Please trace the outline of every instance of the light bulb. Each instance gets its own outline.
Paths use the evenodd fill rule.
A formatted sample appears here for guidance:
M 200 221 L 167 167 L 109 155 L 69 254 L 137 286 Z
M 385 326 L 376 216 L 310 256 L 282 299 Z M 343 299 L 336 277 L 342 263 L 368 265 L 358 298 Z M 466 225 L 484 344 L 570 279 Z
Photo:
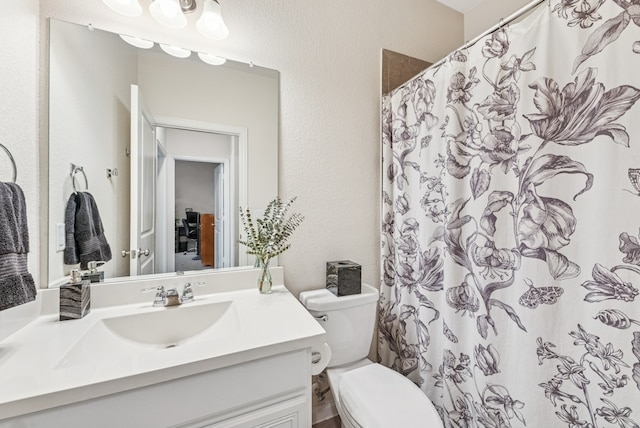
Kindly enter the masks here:
M 160 9 L 163 14 L 168 18 L 170 19 L 174 19 L 178 13 L 178 8 L 175 3 L 165 1 L 160 4 Z
M 187 20 L 179 5 L 179 0 L 154 0 L 149 7 L 149 10 L 152 16 L 159 22 L 167 27 L 177 29 L 182 28 L 187 25 Z
M 213 0 L 205 0 L 202 15 L 196 23 L 196 27 L 199 32 L 206 37 L 217 40 L 221 40 L 227 37 L 229 33 L 229 31 L 225 24 L 221 14 L 221 9 L 219 4 Z

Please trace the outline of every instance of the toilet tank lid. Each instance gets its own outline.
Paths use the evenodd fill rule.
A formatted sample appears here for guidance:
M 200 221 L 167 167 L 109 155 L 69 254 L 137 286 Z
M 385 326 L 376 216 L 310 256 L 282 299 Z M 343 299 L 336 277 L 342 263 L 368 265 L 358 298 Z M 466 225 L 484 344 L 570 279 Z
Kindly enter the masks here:
M 301 292 L 299 296 L 299 300 L 307 309 L 319 311 L 334 310 L 363 305 L 369 303 L 376 302 L 379 297 L 378 290 L 370 285 L 363 283 L 361 289 L 361 293 L 352 295 L 338 297 L 332 293 L 326 288 Z

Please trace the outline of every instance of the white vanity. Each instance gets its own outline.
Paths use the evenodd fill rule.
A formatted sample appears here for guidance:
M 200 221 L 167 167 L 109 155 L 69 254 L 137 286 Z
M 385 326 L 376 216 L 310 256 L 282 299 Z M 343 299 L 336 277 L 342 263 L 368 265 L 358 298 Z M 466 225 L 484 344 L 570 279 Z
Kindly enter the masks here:
M 117 427 L 121 428 L 168 427 L 311 427 L 311 349 L 322 349 L 326 333 L 284 286 L 275 286 L 272 294 L 262 295 L 256 290 L 256 270 L 239 270 L 205 275 L 94 286 L 92 290 L 92 310 L 84 319 L 61 322 L 57 320 L 55 290 L 43 290 L 43 315 L 0 343 L 0 427 Z M 160 284 L 181 289 L 185 282 L 202 282 L 206 285 L 193 288 L 196 297 L 193 302 L 174 307 L 152 307 L 153 294 L 141 294 L 139 289 Z M 274 283 L 282 284 L 282 268 L 275 268 Z

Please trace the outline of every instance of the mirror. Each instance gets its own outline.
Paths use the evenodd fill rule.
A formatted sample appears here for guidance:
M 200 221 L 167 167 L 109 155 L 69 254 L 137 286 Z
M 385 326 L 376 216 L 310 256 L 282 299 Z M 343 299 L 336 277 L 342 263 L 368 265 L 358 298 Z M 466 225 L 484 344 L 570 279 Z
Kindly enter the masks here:
M 86 228 L 71 216 L 65 215 L 70 197 L 86 191 L 93 197 L 112 256 L 99 270 L 104 271 L 105 282 L 143 274 L 159 274 L 196 269 L 253 265 L 237 242 L 240 230 L 239 206 L 264 207 L 278 192 L 279 72 L 230 60 L 218 67 L 204 63 L 195 52 L 183 60 L 166 54 L 157 45 L 150 49 L 139 49 L 128 44 L 117 34 L 50 19 L 49 130 L 49 211 L 48 282 L 50 287 L 65 282 L 70 270 L 80 265 L 65 262 L 65 252 L 96 254 L 78 248 L 82 236 L 96 234 L 95 221 Z M 98 245 L 96 240 L 88 239 L 84 246 Z

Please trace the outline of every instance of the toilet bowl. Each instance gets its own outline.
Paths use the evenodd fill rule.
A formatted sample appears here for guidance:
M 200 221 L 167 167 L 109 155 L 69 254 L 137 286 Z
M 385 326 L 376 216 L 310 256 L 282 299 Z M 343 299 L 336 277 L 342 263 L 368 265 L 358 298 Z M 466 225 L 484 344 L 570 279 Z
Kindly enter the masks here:
M 410 380 L 391 369 L 371 361 L 367 358 L 374 330 L 378 291 L 367 284 L 362 284 L 362 294 L 338 297 L 326 289 L 308 291 L 300 293 L 300 301 L 325 329 L 331 354 L 326 371 L 330 387 L 335 398 L 337 410 L 344 428 L 387 428 L 391 427 L 414 428 L 438 428 L 443 427 L 441 420 L 433 404 L 423 392 Z

